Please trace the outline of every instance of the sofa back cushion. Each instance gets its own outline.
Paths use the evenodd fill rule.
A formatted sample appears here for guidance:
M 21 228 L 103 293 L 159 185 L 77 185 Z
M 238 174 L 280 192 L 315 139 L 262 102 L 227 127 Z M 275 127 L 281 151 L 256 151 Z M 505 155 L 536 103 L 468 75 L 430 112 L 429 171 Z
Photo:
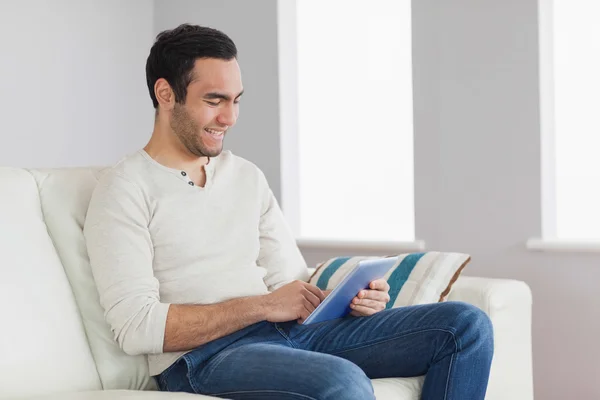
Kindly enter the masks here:
M 149 376 L 146 356 L 129 356 L 120 349 L 115 341 L 110 326 L 106 323 L 88 258 L 83 231 L 84 222 L 91 196 L 102 172 L 101 168 L 68 168 L 66 169 L 51 169 L 31 171 L 38 185 L 42 209 L 47 227 L 61 260 L 69 280 L 82 317 L 89 344 L 96 363 L 97 369 L 104 389 L 155 389 L 155 381 Z
M 80 315 L 69 282 L 45 224 L 36 182 L 31 173 L 23 169 L 11 168 L 0 168 L 0 315 L 2 320 L 0 334 L 0 399 L 77 390 L 92 390 L 102 388 L 88 343 Z

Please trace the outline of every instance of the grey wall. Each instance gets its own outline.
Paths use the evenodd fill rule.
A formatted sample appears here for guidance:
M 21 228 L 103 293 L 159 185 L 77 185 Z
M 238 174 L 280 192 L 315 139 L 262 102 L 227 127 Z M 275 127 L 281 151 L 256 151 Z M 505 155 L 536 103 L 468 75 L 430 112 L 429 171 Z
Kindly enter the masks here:
M 227 0 L 155 0 L 154 27 L 156 33 L 166 29 L 171 29 L 182 23 L 186 22 L 208 26 L 221 30 L 231 37 L 238 48 L 238 59 L 242 72 L 242 76 L 245 93 L 241 102 L 238 122 L 225 139 L 225 147 L 235 153 L 256 163 L 264 172 L 276 196 L 281 199 L 280 176 L 279 101 L 277 37 L 277 15 L 276 0 L 245 1 Z
M 413 0 L 416 202 L 417 237 L 425 240 L 429 249 L 466 251 L 474 256 L 467 273 L 474 275 L 514 278 L 526 281 L 533 290 L 534 307 L 533 344 L 536 399 L 582 399 L 600 398 L 600 388 L 595 381 L 600 374 L 600 346 L 596 345 L 600 332 L 600 304 L 597 293 L 600 276 L 600 255 L 533 253 L 524 249 L 527 239 L 541 236 L 541 181 L 538 16 L 536 0 L 445 0 Z
M 58 0 L 50 2 L 36 0 L 0 1 L 0 40 L 2 51 L 0 58 L 0 114 L 2 121 L 0 132 L 0 165 L 19 167 L 58 167 L 112 164 L 124 155 L 144 145 L 151 132 L 153 111 L 145 84 L 144 67 L 152 36 L 153 3 L 143 0 L 82 0 L 78 1 Z
M 145 61 L 154 38 L 158 32 L 188 22 L 207 25 L 223 30 L 233 38 L 239 48 L 239 59 L 244 79 L 245 93 L 237 126 L 232 129 L 225 142 L 226 148 L 256 163 L 265 173 L 277 197 L 281 198 L 278 73 L 276 0 L 245 1 L 161 0 L 152 1 L 142 0 L 58 0 L 51 2 L 36 0 L 0 1 L 0 41 L 3 53 L 0 59 L 0 81 L 2 128 L 0 132 L 0 165 L 23 167 L 58 167 L 112 164 L 126 154 L 145 145 L 152 131 L 154 113 L 145 83 Z

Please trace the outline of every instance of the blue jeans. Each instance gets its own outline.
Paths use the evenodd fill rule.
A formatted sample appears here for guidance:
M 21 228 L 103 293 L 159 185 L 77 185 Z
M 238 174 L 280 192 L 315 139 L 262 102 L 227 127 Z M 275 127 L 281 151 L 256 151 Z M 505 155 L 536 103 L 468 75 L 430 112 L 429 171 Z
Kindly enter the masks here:
M 491 322 L 485 313 L 473 306 L 458 301 L 384 310 L 370 317 L 349 317 L 303 326 L 294 321 L 283 323 L 261 322 L 201 346 L 183 356 L 157 378 L 160 390 L 198 393 L 231 399 L 273 399 L 334 400 L 375 399 L 370 378 L 407 377 L 426 375 L 422 395 L 422 400 L 484 400 L 493 352 L 493 335 Z

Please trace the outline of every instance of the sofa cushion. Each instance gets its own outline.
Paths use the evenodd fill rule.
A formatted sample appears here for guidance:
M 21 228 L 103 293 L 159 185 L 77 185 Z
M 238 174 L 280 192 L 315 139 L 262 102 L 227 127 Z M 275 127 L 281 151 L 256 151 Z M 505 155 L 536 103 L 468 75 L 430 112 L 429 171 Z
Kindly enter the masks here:
M 191 400 L 218 399 L 215 397 L 198 395 L 180 392 L 175 393 L 147 391 L 125 390 L 106 390 L 104 391 L 97 391 L 79 392 L 63 393 L 47 396 L 33 397 L 29 397 L 21 400 L 123 400 Z
M 377 400 L 419 400 L 421 397 L 422 386 L 424 381 L 424 376 L 419 377 L 403 378 L 390 378 L 376 379 L 372 380 L 373 387 Z
M 0 335 L 0 398 L 13 398 L 48 393 L 78 390 L 91 390 L 101 388 L 99 379 L 75 300 L 67 278 L 46 227 L 35 180 L 29 172 L 14 168 L 0 168 L 0 312 L 3 321 Z
M 114 339 L 112 331 L 104 318 L 104 311 L 99 301 L 99 297 L 92 274 L 83 234 L 83 227 L 91 195 L 98 181 L 98 177 L 103 171 L 99 168 L 68 168 L 60 169 L 35 170 L 31 171 L 38 184 L 42 208 L 48 229 L 70 282 L 83 319 L 84 325 L 102 384 L 104 389 L 150 389 L 155 387 L 155 381 L 149 376 L 146 356 L 129 356 L 120 349 Z
M 133 400 L 158 400 L 201 399 L 213 399 L 217 397 L 197 395 L 193 395 L 185 393 L 172 393 L 141 391 L 119 390 L 111 390 L 109 391 L 77 392 L 78 393 L 64 393 L 48 396 L 34 397 L 23 399 L 26 400 L 118 400 L 122 399 Z M 377 400 L 419 400 L 424 377 L 416 377 L 414 378 L 389 378 L 373 380 L 373 386 Z
M 390 301 L 386 308 L 391 308 L 444 301 L 447 297 L 454 283 L 470 259 L 469 254 L 436 252 L 402 254 L 397 256 L 397 261 L 384 276 L 390 286 Z M 357 256 L 353 257 L 334 257 L 320 264 L 308 281 L 322 289 L 333 289 L 355 268 L 360 261 L 364 260 L 382 258 L 371 256 Z

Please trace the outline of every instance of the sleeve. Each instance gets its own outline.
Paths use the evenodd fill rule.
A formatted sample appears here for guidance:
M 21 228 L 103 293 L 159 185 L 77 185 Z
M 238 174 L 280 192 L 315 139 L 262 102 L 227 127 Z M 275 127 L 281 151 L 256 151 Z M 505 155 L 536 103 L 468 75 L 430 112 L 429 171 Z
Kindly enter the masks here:
M 148 228 L 150 217 L 148 206 L 139 187 L 118 175 L 113 175 L 98 184 L 92 196 L 84 227 L 84 234 L 93 275 L 96 283 L 106 320 L 111 327 L 115 339 L 124 352 L 131 355 L 162 353 L 167 314 L 170 304 L 160 303 L 159 284 L 153 273 L 153 246 Z
M 263 187 L 262 207 L 259 227 L 260 235 L 260 248 L 258 265 L 266 269 L 267 273 L 264 279 L 269 291 L 273 291 L 286 284 L 296 280 L 308 281 L 308 270 L 307 265 L 297 246 L 294 235 L 286 221 L 277 201 L 264 176 L 261 171 Z

